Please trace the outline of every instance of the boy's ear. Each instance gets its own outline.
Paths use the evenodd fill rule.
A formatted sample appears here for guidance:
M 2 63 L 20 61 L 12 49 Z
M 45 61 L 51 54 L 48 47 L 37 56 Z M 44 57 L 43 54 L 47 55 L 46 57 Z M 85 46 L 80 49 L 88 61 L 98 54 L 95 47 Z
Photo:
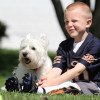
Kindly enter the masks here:
M 92 19 L 87 19 L 87 26 L 85 27 L 89 28 L 92 24 Z

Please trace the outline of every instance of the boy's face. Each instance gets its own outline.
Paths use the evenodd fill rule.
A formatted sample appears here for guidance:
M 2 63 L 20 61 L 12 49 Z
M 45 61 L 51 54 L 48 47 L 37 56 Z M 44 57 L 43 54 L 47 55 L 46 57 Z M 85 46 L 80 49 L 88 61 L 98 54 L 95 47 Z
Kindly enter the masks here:
M 77 9 L 73 9 L 67 10 L 65 12 L 64 19 L 65 23 L 65 27 L 71 38 L 72 36 L 72 38 L 81 37 L 79 36 L 83 34 L 87 31 L 85 30 L 91 26 L 91 21 L 92 23 L 91 19 L 87 18 L 85 11 L 84 13 L 84 8 L 83 10 L 81 9 L 75 8 Z

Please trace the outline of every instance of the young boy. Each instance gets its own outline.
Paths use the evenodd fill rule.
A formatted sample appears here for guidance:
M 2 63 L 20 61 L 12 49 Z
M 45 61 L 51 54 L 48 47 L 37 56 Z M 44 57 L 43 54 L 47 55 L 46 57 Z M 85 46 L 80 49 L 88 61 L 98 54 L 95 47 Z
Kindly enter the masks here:
M 71 4 L 65 9 L 64 17 L 65 25 L 65 27 L 66 29 L 70 37 L 70 38 L 62 42 L 61 43 L 57 51 L 57 55 L 54 60 L 53 68 L 52 69 L 47 75 L 42 77 L 40 81 L 38 83 L 40 87 L 43 87 L 56 86 L 63 83 L 68 81 L 73 80 L 74 83 L 77 83 L 79 90 L 80 90 L 85 94 L 94 94 L 100 92 L 99 90 L 100 84 L 100 40 L 93 36 L 89 31 L 89 29 L 92 23 L 92 14 L 90 8 L 84 3 L 80 2 L 76 2 Z

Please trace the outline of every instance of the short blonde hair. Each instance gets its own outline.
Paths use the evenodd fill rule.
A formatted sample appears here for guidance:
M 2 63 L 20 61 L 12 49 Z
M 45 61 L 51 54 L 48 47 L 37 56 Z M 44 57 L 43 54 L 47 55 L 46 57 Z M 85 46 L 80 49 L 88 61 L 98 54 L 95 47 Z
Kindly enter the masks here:
M 92 19 L 92 12 L 89 6 L 86 4 L 82 2 L 78 2 L 80 1 L 72 3 L 66 7 L 65 11 L 66 13 L 66 10 L 71 10 L 77 8 L 83 9 L 81 10 L 84 12 L 85 12 L 88 18 Z

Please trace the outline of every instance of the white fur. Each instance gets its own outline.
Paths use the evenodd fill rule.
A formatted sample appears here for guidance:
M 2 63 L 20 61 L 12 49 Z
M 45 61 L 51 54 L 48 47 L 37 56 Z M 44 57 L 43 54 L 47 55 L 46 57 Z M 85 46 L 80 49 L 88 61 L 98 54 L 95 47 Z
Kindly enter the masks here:
M 30 34 L 28 34 L 22 41 L 20 47 L 19 55 L 19 59 L 20 63 L 19 63 L 17 68 L 15 69 L 13 73 L 15 74 L 15 77 L 16 75 L 20 83 L 22 83 L 22 77 L 25 75 L 23 74 L 30 73 L 33 75 L 33 80 L 37 82 L 39 78 L 43 75 L 44 75 L 52 68 L 52 64 L 51 60 L 48 55 L 47 53 L 48 47 L 48 41 L 45 35 L 43 35 L 38 39 L 33 38 L 33 40 L 30 36 Z M 23 54 L 28 54 L 25 56 L 23 56 Z

